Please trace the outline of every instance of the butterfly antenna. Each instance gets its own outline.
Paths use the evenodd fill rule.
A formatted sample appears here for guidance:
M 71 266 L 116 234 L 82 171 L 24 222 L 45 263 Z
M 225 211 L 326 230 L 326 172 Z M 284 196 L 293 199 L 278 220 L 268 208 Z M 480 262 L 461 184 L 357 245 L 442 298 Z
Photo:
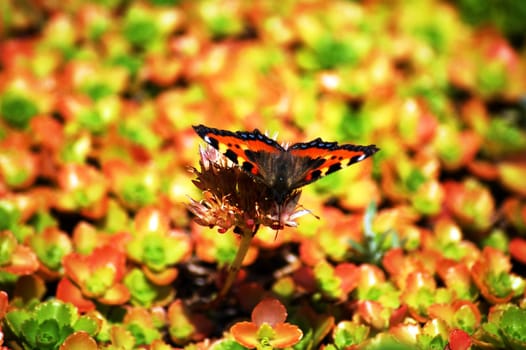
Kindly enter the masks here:
M 319 220 L 320 218 L 319 216 L 315 214 L 310 210 L 306 208 L 302 205 L 300 205 L 300 209 L 301 208 L 313 216 L 317 219 Z

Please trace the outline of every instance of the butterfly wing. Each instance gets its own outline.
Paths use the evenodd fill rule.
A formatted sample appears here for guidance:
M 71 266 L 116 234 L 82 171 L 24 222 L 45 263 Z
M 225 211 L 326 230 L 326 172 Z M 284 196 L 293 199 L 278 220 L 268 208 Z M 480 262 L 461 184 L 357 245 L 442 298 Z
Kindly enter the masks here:
M 233 162 L 241 167 L 245 171 L 257 177 L 264 179 L 261 173 L 261 168 L 258 159 L 255 155 L 260 154 L 278 154 L 286 150 L 274 140 L 263 134 L 257 129 L 252 132 L 234 132 L 207 127 L 203 125 L 193 126 L 196 132 L 203 140 L 216 149 Z
M 374 145 L 365 146 L 348 144 L 339 145 L 335 142 L 326 142 L 319 138 L 305 143 L 297 143 L 293 145 L 287 150 L 293 157 L 310 159 L 312 166 L 307 169 L 299 178 L 295 180 L 294 189 L 303 186 L 341 169 L 363 160 L 375 154 L 379 149 Z

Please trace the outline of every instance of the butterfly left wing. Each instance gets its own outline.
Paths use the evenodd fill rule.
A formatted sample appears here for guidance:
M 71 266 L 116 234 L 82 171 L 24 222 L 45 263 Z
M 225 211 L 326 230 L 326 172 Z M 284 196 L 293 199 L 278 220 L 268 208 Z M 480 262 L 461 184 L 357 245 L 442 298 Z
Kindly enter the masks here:
M 203 125 L 193 126 L 196 132 L 203 140 L 216 149 L 233 162 L 241 167 L 245 171 L 256 177 L 261 177 L 261 173 L 259 165 L 253 155 L 256 153 L 265 153 L 274 154 L 285 151 L 282 146 L 272 139 L 263 134 L 257 129 L 252 132 L 234 132 L 207 127 Z
M 288 148 L 288 152 L 295 157 L 303 157 L 317 161 L 312 163 L 316 165 L 307 170 L 302 178 L 298 180 L 294 187 L 300 187 L 348 166 L 361 161 L 375 154 L 379 149 L 374 145 L 365 146 L 348 144 L 339 145 L 335 142 L 325 142 L 320 138 L 304 143 L 297 143 Z

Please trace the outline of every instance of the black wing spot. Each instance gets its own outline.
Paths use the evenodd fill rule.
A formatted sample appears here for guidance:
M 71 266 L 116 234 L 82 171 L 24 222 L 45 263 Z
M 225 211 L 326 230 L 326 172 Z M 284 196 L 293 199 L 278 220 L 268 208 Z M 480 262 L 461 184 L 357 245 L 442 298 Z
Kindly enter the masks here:
M 255 166 L 251 163 L 244 161 L 246 162 L 243 162 L 241 167 L 242 169 L 243 170 L 247 172 L 252 173 L 252 171 L 254 167 Z
M 322 174 L 321 170 L 317 169 L 318 170 L 315 170 L 310 173 L 311 181 L 312 181 L 316 180 L 320 178 Z
M 217 149 L 219 149 L 219 144 L 218 140 L 212 137 L 208 136 L 206 136 L 205 141 L 206 141 L 213 147 Z
M 366 158 L 366 155 L 364 154 L 360 155 L 358 155 L 351 158 L 350 159 L 348 163 L 348 165 L 350 165 L 358 162 Z
M 334 163 L 328 168 L 325 174 L 327 175 L 336 171 L 342 169 L 341 164 L 342 163 Z
M 229 149 L 223 154 L 226 156 L 226 157 L 236 164 L 238 164 L 238 158 L 236 153 Z

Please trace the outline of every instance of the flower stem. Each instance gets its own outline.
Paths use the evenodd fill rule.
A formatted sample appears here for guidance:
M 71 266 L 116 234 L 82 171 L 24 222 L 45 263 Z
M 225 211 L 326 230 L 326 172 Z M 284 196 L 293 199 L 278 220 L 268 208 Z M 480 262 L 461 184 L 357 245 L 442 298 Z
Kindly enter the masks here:
M 227 294 L 236 278 L 237 274 L 240 270 L 244 259 L 247 253 L 250 246 L 252 240 L 255 234 L 256 233 L 252 231 L 247 229 L 242 232 L 240 244 L 234 260 L 229 269 L 227 277 L 224 284 L 221 289 L 216 299 L 216 300 L 220 300 Z

